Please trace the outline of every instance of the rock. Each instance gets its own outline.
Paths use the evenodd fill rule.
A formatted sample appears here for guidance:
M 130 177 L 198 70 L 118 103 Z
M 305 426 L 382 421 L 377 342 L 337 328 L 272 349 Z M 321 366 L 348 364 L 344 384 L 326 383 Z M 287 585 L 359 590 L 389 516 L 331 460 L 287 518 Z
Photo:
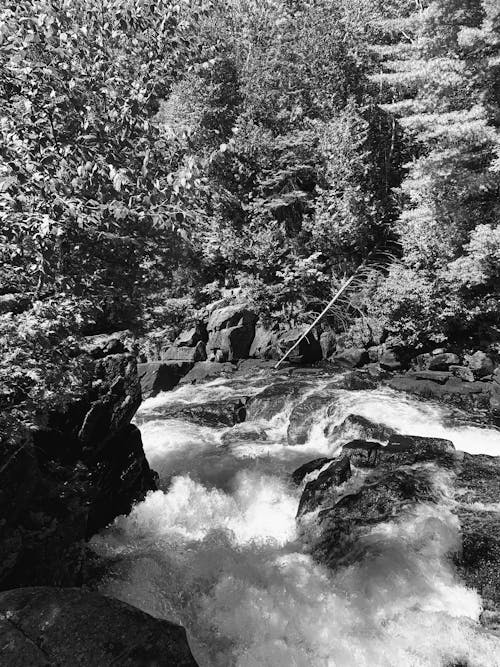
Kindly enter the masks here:
M 445 371 L 447 372 L 426 370 L 427 371 L 416 371 L 414 374 L 415 377 L 422 380 L 429 380 L 436 383 L 443 384 L 453 376 L 449 371 Z
M 247 418 L 252 420 L 259 419 L 269 419 L 284 409 L 287 403 L 297 398 L 307 385 L 303 381 L 297 380 L 285 382 L 278 382 L 270 385 L 262 391 L 249 399 L 247 405 Z
M 379 359 L 380 367 L 385 370 L 393 371 L 401 368 L 401 363 L 398 358 L 395 352 L 391 349 L 387 349 L 380 355 Z
M 94 667 L 114 664 L 123 667 L 173 667 L 196 667 L 196 663 L 190 651 L 184 629 L 168 621 L 155 618 L 123 602 L 94 593 L 72 588 L 59 588 L 41 587 L 16 589 L 0 592 L 0 634 L 3 640 L 0 644 L 0 662 L 11 667 Z
M 330 330 L 326 330 L 321 333 L 319 340 L 320 345 L 322 352 L 322 359 L 328 359 L 335 353 L 336 343 L 336 337 L 334 332 Z
M 318 412 L 321 408 L 325 407 L 335 399 L 327 392 L 323 393 L 310 395 L 292 409 L 287 432 L 287 437 L 289 445 L 301 445 L 306 442 L 310 431 L 314 423 L 317 422 L 319 417 Z
M 305 477 L 309 474 L 321 468 L 333 459 L 325 457 L 320 457 L 304 464 L 295 470 L 292 474 L 292 480 L 295 485 L 300 485 Z
M 157 362 L 150 362 L 138 364 L 138 374 L 140 379 L 143 398 L 148 398 L 154 396 L 163 391 L 168 391 L 177 386 L 182 378 L 187 375 L 194 365 L 192 362 L 184 361 L 161 361 Z
M 462 409 L 475 411 L 480 410 L 487 410 L 489 406 L 490 386 L 487 382 L 464 382 L 454 376 L 449 376 L 444 385 L 430 380 L 417 378 L 413 373 L 405 375 L 398 375 L 388 379 L 387 385 L 396 390 L 408 392 L 426 398 L 449 402 Z
M 18 314 L 27 310 L 31 304 L 30 298 L 20 293 L 0 294 L 0 315 L 8 313 Z
M 471 369 L 467 367 L 458 365 L 450 365 L 449 368 L 450 372 L 456 377 L 463 381 L 468 382 L 474 382 L 474 375 Z
M 82 350 L 95 359 L 100 359 L 110 355 L 119 354 L 127 352 L 125 342 L 132 340 L 133 334 L 128 330 L 111 334 L 100 334 L 85 337 L 80 345 Z
M 181 380 L 179 384 L 200 384 L 221 377 L 228 377 L 234 374 L 236 366 L 230 363 L 222 363 L 203 361 L 201 362 L 197 362 Z
M 321 360 L 322 356 L 322 352 L 320 344 L 313 330 L 300 342 L 299 346 L 292 351 L 286 358 L 290 363 L 301 364 L 311 364 Z M 298 327 L 287 331 L 279 335 L 277 343 L 279 350 L 279 354 L 280 358 L 290 349 L 294 346 L 307 329 L 304 327 Z
M 379 346 L 372 346 L 368 348 L 367 347 L 367 351 L 368 357 L 370 362 L 378 362 L 379 358 L 380 357 L 383 350 L 384 349 Z
M 209 336 L 207 346 L 207 355 L 220 362 L 235 360 L 248 357 L 251 344 L 254 338 L 257 315 L 244 304 L 237 304 L 213 310 L 210 316 L 207 327 Z
M 363 370 L 354 370 L 345 374 L 339 384 L 339 388 L 347 389 L 353 391 L 357 391 L 371 389 L 375 389 L 378 385 L 377 381 L 372 376 L 369 372 L 367 373 L 364 368 Z
M 84 578 L 87 559 L 85 540 L 120 514 L 128 513 L 135 502 L 141 500 L 148 491 L 156 488 L 155 477 L 145 458 L 139 430 L 129 423 L 142 399 L 134 356 L 126 354 L 113 354 L 93 361 L 88 369 L 94 379 L 92 385 L 68 402 L 47 414 L 46 424 L 2 437 L 1 464 L 8 463 L 3 472 L 0 496 L 3 518 L 0 528 L 0 588 L 45 584 L 58 585 L 79 585 Z
M 234 361 L 248 357 L 250 349 L 254 336 L 254 329 L 252 325 L 242 325 L 224 329 L 210 333 L 209 339 L 207 345 L 207 353 L 209 360 L 219 362 Z
M 261 371 L 274 372 L 276 364 L 276 359 L 263 359 L 251 358 L 238 361 L 237 367 L 236 376 L 240 376 L 253 375 Z M 280 370 L 289 369 L 291 366 L 285 360 L 280 366 Z
M 490 357 L 481 351 L 478 351 L 473 354 L 465 356 L 465 363 L 470 368 L 473 373 L 475 378 L 481 378 L 491 374 L 494 369 L 494 364 Z
M 444 352 L 445 353 L 433 354 L 428 361 L 427 369 L 433 371 L 446 371 L 451 370 L 449 366 L 460 364 L 460 358 L 456 354 Z
M 194 363 L 200 361 L 205 361 L 207 357 L 206 353 L 205 342 L 199 341 L 194 347 L 182 346 L 172 346 L 166 349 L 162 354 L 162 360 L 169 361 L 177 361 Z
M 333 441 L 342 440 L 347 441 L 355 438 L 372 440 L 373 439 L 383 442 L 387 442 L 391 436 L 395 434 L 394 429 L 383 424 L 374 422 L 360 415 L 349 414 L 341 424 L 329 424 L 325 429 L 325 436 Z M 335 407 L 330 408 L 326 414 L 331 417 L 330 413 L 334 413 Z
M 246 417 L 246 412 L 245 403 L 239 398 L 195 404 L 178 404 L 163 406 L 153 411 L 148 414 L 148 420 L 153 416 L 157 416 L 163 419 L 178 419 L 191 422 L 202 425 L 214 427 L 225 426 L 232 426 L 244 421 Z
M 369 360 L 368 354 L 364 348 L 349 348 L 337 353 L 332 357 L 332 361 L 343 368 L 352 368 L 359 367 L 368 362 Z
M 277 337 L 278 339 L 277 327 L 270 329 L 267 328 L 262 325 L 257 325 L 255 329 L 255 333 L 249 352 L 249 357 L 261 359 L 277 359 L 279 355 L 277 348 Z
M 349 457 L 343 456 L 335 460 L 313 480 L 307 483 L 301 496 L 297 514 L 298 517 L 316 507 L 324 502 L 330 491 L 343 484 L 351 477 L 351 470 Z
M 490 388 L 489 407 L 490 411 L 494 418 L 500 421 L 500 368 L 497 368 L 493 376 L 493 380 Z
M 174 342 L 174 347 L 196 347 L 198 343 L 208 341 L 208 336 L 207 329 L 203 323 L 197 323 L 194 327 L 180 334 Z

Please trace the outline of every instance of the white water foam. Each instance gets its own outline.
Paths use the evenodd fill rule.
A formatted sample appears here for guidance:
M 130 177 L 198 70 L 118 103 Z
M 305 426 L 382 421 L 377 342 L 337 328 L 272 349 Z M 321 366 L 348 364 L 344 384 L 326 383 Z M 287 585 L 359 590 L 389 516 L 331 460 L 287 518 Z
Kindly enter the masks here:
M 152 493 L 126 517 L 121 517 L 92 541 L 93 548 L 113 564 L 101 587 L 104 592 L 131 603 L 156 616 L 181 622 L 187 629 L 192 650 L 201 667 L 443 667 L 454 664 L 470 667 L 499 667 L 500 639 L 483 631 L 478 622 L 481 609 L 480 597 L 457 580 L 446 555 L 456 547 L 459 536 L 457 520 L 447 505 L 421 505 L 395 522 L 377 525 L 365 539 L 371 557 L 333 572 L 314 562 L 298 537 L 295 517 L 301 490 L 290 485 L 284 472 L 296 466 L 298 449 L 306 460 L 333 448 L 322 435 L 321 414 L 312 430 L 307 445 L 292 448 L 286 442 L 286 419 L 278 415 L 268 429 L 268 441 L 224 446 L 220 443 L 225 429 L 198 427 L 174 420 L 147 422 L 142 429 L 145 447 L 152 464 L 168 473 L 178 469 L 167 490 Z M 463 450 L 493 452 L 498 433 L 473 427 L 450 429 L 442 425 L 443 412 L 384 390 L 373 392 L 340 392 L 334 419 L 340 422 L 352 412 L 389 425 L 403 433 L 447 437 Z M 218 475 L 206 471 L 220 460 Z M 173 391 L 167 400 L 176 401 Z

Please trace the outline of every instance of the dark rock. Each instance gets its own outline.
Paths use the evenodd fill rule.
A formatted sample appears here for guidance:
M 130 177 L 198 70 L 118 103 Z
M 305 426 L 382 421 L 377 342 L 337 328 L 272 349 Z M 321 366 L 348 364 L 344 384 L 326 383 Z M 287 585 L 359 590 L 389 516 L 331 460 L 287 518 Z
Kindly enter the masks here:
M 396 354 L 394 350 L 388 349 L 381 354 L 379 358 L 380 367 L 385 370 L 393 371 L 401 368 L 401 363 Z
M 354 370 L 345 374 L 339 384 L 339 388 L 347 389 L 353 391 L 375 389 L 378 385 L 377 381 L 368 373 L 364 370 Z
M 330 330 L 326 330 L 321 333 L 319 340 L 320 345 L 322 352 L 322 359 L 328 359 L 335 353 L 336 345 L 336 336 L 334 332 Z
M 332 440 L 357 438 L 378 440 L 382 442 L 387 442 L 392 435 L 395 434 L 395 430 L 383 424 L 374 422 L 360 415 L 352 414 L 347 416 L 341 424 L 329 424 L 325 429 L 325 435 Z M 335 408 L 333 405 L 327 413 L 334 412 Z
M 413 361 L 413 364 L 417 370 L 428 370 L 433 357 L 432 353 L 422 353 L 424 354 L 417 355 Z
M 3 468 L 0 495 L 3 519 L 0 525 L 0 587 L 48 584 L 55 585 L 73 585 L 81 583 L 85 575 L 86 560 L 85 539 L 120 514 L 129 512 L 134 502 L 142 499 L 148 490 L 156 488 L 155 478 L 145 458 L 139 430 L 129 423 L 142 399 L 134 356 L 126 354 L 113 354 L 91 362 L 94 381 L 87 391 L 49 413 L 44 426 L 34 427 L 20 434 L 2 435 L 2 462 L 9 463 Z
M 269 419 L 284 409 L 287 403 L 297 398 L 302 392 L 307 385 L 303 382 L 299 380 L 285 382 L 278 382 L 268 386 L 262 391 L 248 400 L 247 407 L 247 418 L 252 420 L 257 419 Z
M 249 357 L 261 359 L 277 359 L 279 355 L 277 347 L 277 340 L 278 336 L 277 327 L 270 329 L 267 328 L 262 325 L 257 325 L 255 329 L 255 333 L 249 352 Z
M 119 354 L 127 352 L 127 347 L 126 343 L 130 343 L 133 339 L 132 331 L 125 330 L 109 334 L 101 334 L 86 336 L 81 343 L 81 349 L 95 359 L 100 359 L 109 355 Z
M 343 368 L 352 368 L 359 367 L 368 362 L 369 360 L 368 354 L 364 348 L 349 348 L 337 353 L 332 357 L 332 361 L 339 366 Z
M 324 470 L 319 474 L 317 478 L 307 483 L 302 494 L 297 513 L 298 518 L 304 513 L 314 510 L 318 505 L 322 505 L 332 492 L 336 492 L 336 488 L 345 483 L 351 476 L 351 470 L 349 458 L 345 456 L 336 459 Z
M 272 372 L 275 368 L 276 364 L 276 359 L 263 359 L 251 358 L 238 361 L 237 367 L 236 376 L 254 375 L 260 371 Z M 280 365 L 280 369 L 290 368 L 290 365 L 286 361 Z
M 295 485 L 300 485 L 305 477 L 309 474 L 321 468 L 333 459 L 326 457 L 320 457 L 304 464 L 295 470 L 292 474 L 292 480 Z
M 162 391 L 169 391 L 179 384 L 180 380 L 189 373 L 194 364 L 186 361 L 160 361 L 158 362 L 150 362 L 138 364 L 138 374 L 141 384 L 143 398 L 148 398 L 156 395 Z
M 221 363 L 202 361 L 204 362 L 197 362 L 181 380 L 179 384 L 199 384 L 213 380 L 222 377 L 228 377 L 234 374 L 236 366 L 230 363 Z
M 250 349 L 255 333 L 256 314 L 244 304 L 223 307 L 225 308 L 215 309 L 210 316 L 207 327 L 209 336 L 207 344 L 207 353 L 210 359 L 219 362 L 232 361 L 248 357 Z
M 0 644 L 0 663 L 10 667 L 94 667 L 114 664 L 126 667 L 173 667 L 196 667 L 196 663 L 190 651 L 184 629 L 168 621 L 155 618 L 123 602 L 94 593 L 72 588 L 59 588 L 41 587 L 16 589 L 0 593 L 0 634 L 3 640 Z
M 322 357 L 322 352 L 320 344 L 314 331 L 311 331 L 287 357 L 287 360 L 292 363 L 303 364 L 310 364 L 320 361 Z M 277 344 L 279 349 L 279 356 L 281 357 L 293 347 L 305 332 L 305 327 L 300 327 L 286 331 L 278 336 Z
M 456 354 L 450 353 L 444 353 L 432 355 L 427 366 L 428 369 L 432 371 L 446 371 L 451 370 L 449 366 L 460 364 L 460 358 Z
M 176 346 L 172 346 L 166 349 L 162 354 L 162 360 L 167 361 L 177 361 L 194 363 L 200 361 L 205 361 L 207 357 L 206 353 L 205 342 L 199 341 L 194 347 L 182 346 L 178 347 Z
M 409 374 L 395 376 L 389 379 L 387 383 L 393 389 L 418 395 L 425 398 L 449 402 L 463 409 L 470 410 L 487 410 L 489 402 L 489 394 L 490 384 L 482 382 L 464 382 L 453 376 L 449 377 L 446 382 L 442 384 L 429 380 L 420 379 Z
M 180 404 L 163 406 L 152 412 L 148 417 L 155 416 L 161 416 L 162 419 L 179 419 L 202 425 L 215 427 L 222 426 L 232 426 L 244 421 L 246 417 L 246 410 L 245 403 L 239 398 L 196 404 Z

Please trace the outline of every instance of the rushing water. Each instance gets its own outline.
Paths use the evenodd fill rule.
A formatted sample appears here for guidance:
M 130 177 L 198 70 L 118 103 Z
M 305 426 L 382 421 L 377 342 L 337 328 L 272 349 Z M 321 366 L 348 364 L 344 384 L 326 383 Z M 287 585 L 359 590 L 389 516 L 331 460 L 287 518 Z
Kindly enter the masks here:
M 342 444 L 358 434 L 347 431 L 339 433 L 334 441 L 323 434 L 327 422 L 341 424 L 348 414 L 358 414 L 385 424 L 402 433 L 450 438 L 457 448 L 474 453 L 500 454 L 500 432 L 471 426 L 460 426 L 443 408 L 405 397 L 389 390 L 337 391 L 329 417 L 324 406 L 316 413 L 305 445 L 288 446 L 286 432 L 293 401 L 267 421 L 248 421 L 231 428 L 211 428 L 161 416 L 162 407 L 180 403 L 190 404 L 258 393 L 271 378 L 255 376 L 251 381 L 247 378 L 219 380 L 202 386 L 187 386 L 146 401 L 137 415 L 150 465 L 160 473 L 161 487 L 92 541 L 95 551 L 109 561 L 108 573 L 102 583 L 102 591 L 133 604 L 154 615 L 179 622 L 186 627 L 192 650 L 201 667 L 389 667 L 457 665 L 492 667 L 500 665 L 500 639 L 485 632 L 477 622 L 482 609 L 479 595 L 459 582 L 445 556 L 459 540 L 459 525 L 447 502 L 438 507 L 424 504 L 398 522 L 377 525 L 368 538 L 378 543 L 377 557 L 332 572 L 312 560 L 298 534 L 295 518 L 301 490 L 290 483 L 289 473 L 302 463 L 319 456 L 334 455 Z M 321 391 L 333 378 L 308 376 L 303 394 Z M 438 480 L 446 496 L 446 478 Z

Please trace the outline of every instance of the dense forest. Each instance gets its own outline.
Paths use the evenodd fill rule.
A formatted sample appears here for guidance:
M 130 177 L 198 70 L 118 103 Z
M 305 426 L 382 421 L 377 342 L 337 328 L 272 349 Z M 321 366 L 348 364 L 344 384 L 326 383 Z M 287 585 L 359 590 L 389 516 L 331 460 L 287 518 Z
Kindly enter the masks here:
M 358 271 L 353 290 L 329 318 L 330 326 L 358 344 L 387 339 L 420 352 L 442 344 L 488 346 L 498 339 L 500 322 L 500 182 L 500 8 L 496 0 L 223 0 L 21 0 L 2 3 L 0 14 L 0 125 L 2 133 L 0 175 L 0 308 L 15 314 L 2 318 L 3 395 L 14 402 L 19 394 L 38 400 L 42 394 L 71 385 L 74 336 L 129 328 L 141 335 L 176 330 L 196 319 L 200 308 L 230 290 L 249 300 L 264 320 L 309 323 L 347 277 Z

